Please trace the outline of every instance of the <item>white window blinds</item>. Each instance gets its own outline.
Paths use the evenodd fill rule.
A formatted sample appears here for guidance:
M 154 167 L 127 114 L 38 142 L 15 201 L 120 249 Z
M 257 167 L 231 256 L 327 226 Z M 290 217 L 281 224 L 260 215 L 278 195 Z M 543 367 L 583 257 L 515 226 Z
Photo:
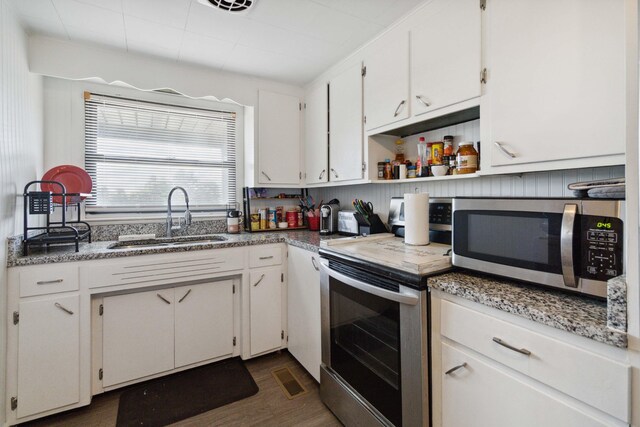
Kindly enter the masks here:
M 192 210 L 222 210 L 227 204 L 236 202 L 236 113 L 231 111 L 216 111 L 176 106 L 91 94 L 85 97 L 85 168 L 94 181 L 92 196 L 86 200 L 86 212 L 100 213 L 165 211 L 168 193 L 175 186 L 182 186 L 188 191 Z M 176 196 L 172 204 L 179 206 L 183 204 L 183 196 Z

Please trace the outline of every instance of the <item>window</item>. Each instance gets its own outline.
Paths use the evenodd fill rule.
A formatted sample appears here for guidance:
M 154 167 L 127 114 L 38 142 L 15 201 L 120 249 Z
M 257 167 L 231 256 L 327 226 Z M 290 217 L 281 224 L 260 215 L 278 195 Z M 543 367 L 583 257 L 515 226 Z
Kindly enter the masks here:
M 182 186 L 187 190 L 190 200 L 190 208 L 194 211 L 206 211 L 223 210 L 227 204 L 236 203 L 236 112 L 207 110 L 92 94 L 85 96 L 85 168 L 93 180 L 92 197 L 86 199 L 86 212 L 91 213 L 157 212 L 166 211 L 168 192 L 175 186 Z M 183 196 L 177 195 L 173 204 L 179 206 L 183 204 Z

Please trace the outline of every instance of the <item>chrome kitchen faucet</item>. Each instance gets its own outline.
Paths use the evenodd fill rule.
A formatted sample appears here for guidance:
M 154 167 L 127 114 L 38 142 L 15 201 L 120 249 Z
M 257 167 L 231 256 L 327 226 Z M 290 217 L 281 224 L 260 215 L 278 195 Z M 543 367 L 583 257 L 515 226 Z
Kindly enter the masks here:
M 192 216 L 189 209 L 189 198 L 186 190 L 182 187 L 176 186 L 169 191 L 168 200 L 167 216 L 166 225 L 166 237 L 172 237 L 172 230 L 180 230 L 185 229 L 191 224 Z M 184 228 L 182 222 L 182 218 L 178 218 L 178 225 L 174 227 L 173 225 L 172 214 L 171 202 L 172 196 L 175 190 L 181 190 L 184 194 L 186 206 L 186 210 L 184 214 Z

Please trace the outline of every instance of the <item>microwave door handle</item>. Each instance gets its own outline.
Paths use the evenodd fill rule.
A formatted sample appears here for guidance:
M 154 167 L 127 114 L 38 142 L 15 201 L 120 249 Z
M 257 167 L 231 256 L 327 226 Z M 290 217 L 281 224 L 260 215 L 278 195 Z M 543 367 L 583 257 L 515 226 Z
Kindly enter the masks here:
M 367 293 L 375 295 L 388 300 L 408 305 L 415 305 L 419 302 L 419 298 L 417 296 L 408 294 L 395 292 L 374 286 L 353 278 L 347 276 L 333 270 L 323 263 L 320 263 L 321 268 L 325 271 L 326 274 L 345 284 L 358 289 Z
M 565 204 L 562 218 L 561 227 L 560 248 L 563 279 L 565 286 L 576 288 L 577 284 L 575 273 L 574 264 L 573 244 L 574 240 L 574 226 L 577 213 L 577 204 Z

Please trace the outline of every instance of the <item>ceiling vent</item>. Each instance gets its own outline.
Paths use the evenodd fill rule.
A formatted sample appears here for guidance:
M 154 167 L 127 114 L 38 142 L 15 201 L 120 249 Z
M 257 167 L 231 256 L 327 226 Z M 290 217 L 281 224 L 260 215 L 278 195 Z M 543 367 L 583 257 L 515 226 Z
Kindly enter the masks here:
M 254 5 L 256 0 L 198 0 L 200 3 L 210 7 L 232 13 L 240 13 L 247 12 Z

